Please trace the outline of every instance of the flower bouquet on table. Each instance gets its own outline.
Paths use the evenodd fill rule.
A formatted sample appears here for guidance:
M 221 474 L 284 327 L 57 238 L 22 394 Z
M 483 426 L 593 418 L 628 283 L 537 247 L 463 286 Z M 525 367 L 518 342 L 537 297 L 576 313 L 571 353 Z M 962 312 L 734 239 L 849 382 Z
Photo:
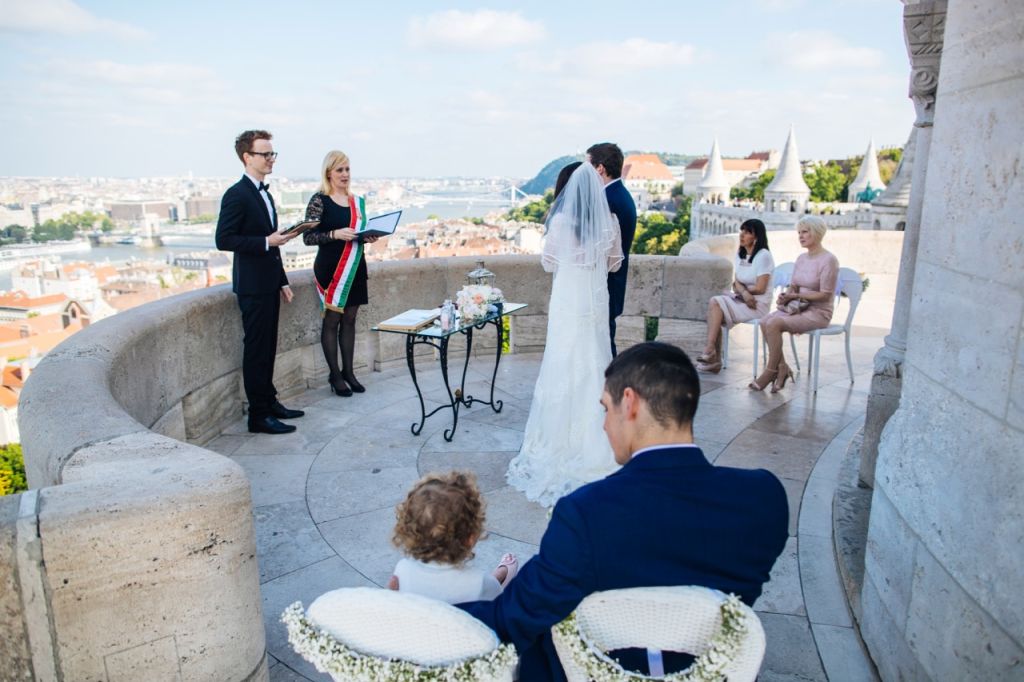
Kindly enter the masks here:
M 464 323 L 480 320 L 499 310 L 505 301 L 500 289 L 487 285 L 478 285 L 465 285 L 458 293 L 456 297 L 460 317 Z

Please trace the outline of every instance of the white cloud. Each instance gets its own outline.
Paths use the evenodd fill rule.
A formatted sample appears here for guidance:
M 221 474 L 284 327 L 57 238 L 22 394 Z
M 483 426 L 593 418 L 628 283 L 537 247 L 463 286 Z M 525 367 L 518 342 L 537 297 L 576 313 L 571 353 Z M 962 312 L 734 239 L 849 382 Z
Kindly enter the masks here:
M 534 52 L 522 54 L 516 60 L 520 68 L 534 73 L 547 74 L 563 74 L 571 79 L 578 80 L 585 90 L 592 86 L 591 79 L 605 80 L 610 76 L 690 66 L 697 57 L 696 47 L 684 43 L 651 41 L 643 38 L 632 38 L 623 41 L 587 43 L 546 57 Z
M 143 29 L 124 23 L 98 17 L 71 0 L 0 0 L 0 30 L 11 31 L 44 32 L 72 35 L 91 33 L 98 33 L 125 39 L 139 40 L 149 37 L 149 33 Z
M 542 39 L 546 32 L 542 23 L 527 20 L 518 13 L 489 10 L 479 10 L 472 12 L 449 10 L 432 14 L 426 17 L 415 17 L 410 20 L 407 33 L 410 44 L 415 47 L 436 48 L 475 51 L 494 50 L 532 43 Z
M 824 31 L 798 31 L 771 37 L 766 48 L 782 57 L 782 63 L 786 66 L 801 70 L 831 70 L 843 68 L 851 69 L 882 66 L 883 58 L 881 51 L 871 48 L 853 46 L 831 33 Z

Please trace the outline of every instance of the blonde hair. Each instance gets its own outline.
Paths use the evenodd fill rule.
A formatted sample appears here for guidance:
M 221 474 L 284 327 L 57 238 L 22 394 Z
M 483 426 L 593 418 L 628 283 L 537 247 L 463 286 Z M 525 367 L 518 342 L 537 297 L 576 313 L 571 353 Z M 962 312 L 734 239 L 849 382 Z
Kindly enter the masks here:
M 800 218 L 796 225 L 796 229 L 798 232 L 803 228 L 808 229 L 816 238 L 819 243 L 823 240 L 827 230 L 827 225 L 821 217 L 813 215 L 806 215 Z
M 426 475 L 415 484 L 405 499 L 396 509 L 396 524 L 392 539 L 393 543 L 407 554 L 420 561 L 458 565 L 471 558 L 473 542 L 483 531 L 485 520 L 484 503 L 474 475 L 468 472 L 453 471 L 446 474 L 435 473 Z
M 337 150 L 332 150 L 327 153 L 323 160 L 321 174 L 321 184 L 319 190 L 320 193 L 329 195 L 332 191 L 329 179 L 329 173 L 341 165 L 349 163 L 349 159 L 345 153 Z

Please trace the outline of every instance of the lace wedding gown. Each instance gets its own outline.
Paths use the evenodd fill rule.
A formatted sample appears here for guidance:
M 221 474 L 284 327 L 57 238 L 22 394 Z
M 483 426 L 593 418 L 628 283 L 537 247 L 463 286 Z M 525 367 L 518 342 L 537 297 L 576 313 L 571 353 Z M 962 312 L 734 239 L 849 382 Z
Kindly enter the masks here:
M 604 370 L 612 359 L 609 339 L 607 273 L 604 267 L 563 266 L 555 273 L 549 307 L 546 345 L 520 452 L 510 463 L 507 478 L 509 484 L 525 493 L 528 498 L 546 506 L 552 506 L 561 497 L 588 482 L 602 478 L 618 468 L 603 428 L 604 411 L 599 402 L 604 387 Z

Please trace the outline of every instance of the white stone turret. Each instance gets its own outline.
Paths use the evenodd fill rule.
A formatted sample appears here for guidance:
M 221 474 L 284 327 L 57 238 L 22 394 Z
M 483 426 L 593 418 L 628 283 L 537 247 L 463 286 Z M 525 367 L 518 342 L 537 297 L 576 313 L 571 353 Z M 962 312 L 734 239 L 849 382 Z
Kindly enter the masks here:
M 847 201 L 852 202 L 858 201 L 857 197 L 868 188 L 881 191 L 886 187 L 880 176 L 876 150 L 872 139 L 869 143 L 867 150 L 856 177 L 848 188 Z
M 697 189 L 697 201 L 715 204 L 728 202 L 731 187 L 726 177 L 716 136 L 714 141 L 702 180 Z
M 801 213 L 805 212 L 811 191 L 804 180 L 795 139 L 795 130 L 791 126 L 776 176 L 770 184 L 764 189 L 765 212 L 792 212 Z

